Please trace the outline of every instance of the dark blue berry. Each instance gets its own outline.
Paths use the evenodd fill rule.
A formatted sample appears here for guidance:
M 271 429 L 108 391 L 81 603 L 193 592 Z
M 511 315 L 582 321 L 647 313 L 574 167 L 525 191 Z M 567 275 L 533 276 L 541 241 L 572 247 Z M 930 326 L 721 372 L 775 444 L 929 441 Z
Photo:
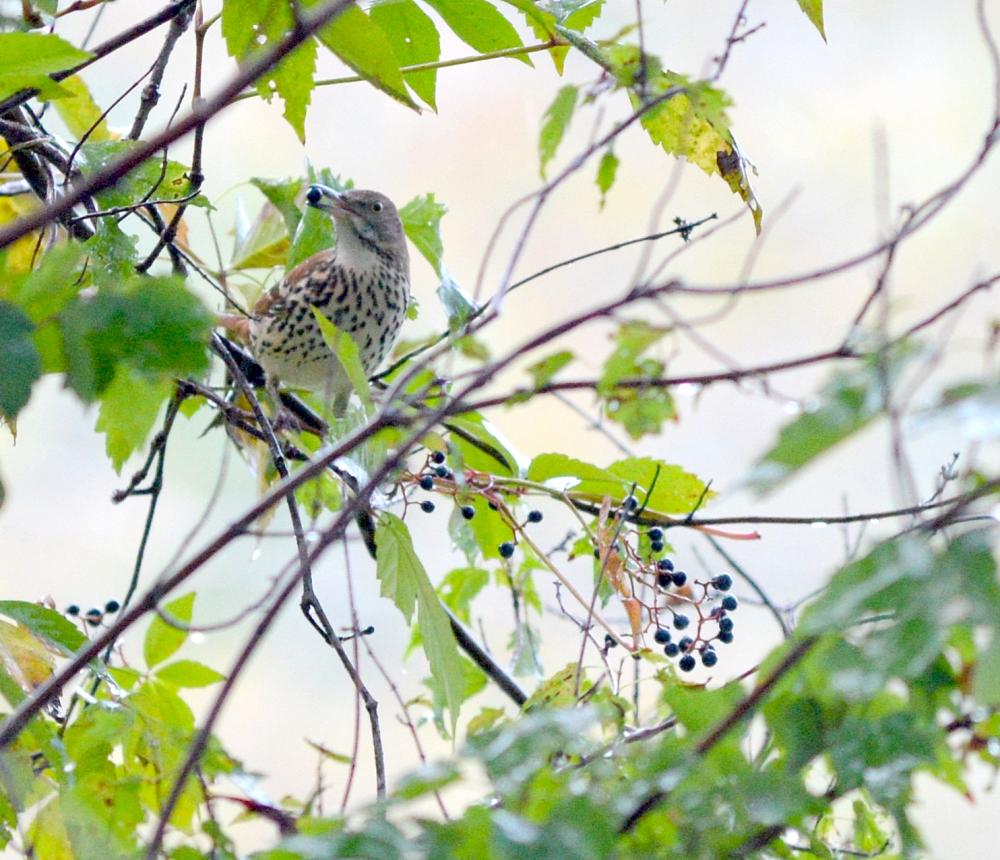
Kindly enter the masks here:
M 508 559 L 513 556 L 515 549 L 514 543 L 509 542 L 504 542 L 499 547 L 499 553 L 503 558 Z
M 103 615 L 100 609 L 92 608 L 86 611 L 85 618 L 87 623 L 93 626 L 99 625 L 102 619 Z
M 719 620 L 718 624 L 720 632 L 727 632 L 732 631 L 734 627 L 734 623 L 732 619 L 728 617 L 723 617 Z
M 661 528 L 657 527 L 651 527 L 647 533 L 650 540 L 654 542 L 658 541 L 662 541 L 664 534 Z
M 596 548 L 592 551 L 595 559 L 600 559 L 600 550 Z
M 639 506 L 639 502 L 637 498 L 631 495 L 624 500 L 624 505 L 626 509 L 632 511 L 636 510 Z
M 651 541 L 650 545 L 651 551 L 655 553 L 659 553 L 664 550 L 664 546 L 663 542 L 659 541 Z
M 440 478 L 445 479 L 450 477 L 450 473 L 446 466 L 438 466 L 435 470 L 435 474 Z
M 671 633 L 665 628 L 660 627 L 656 629 L 654 636 L 655 641 L 660 644 L 665 644 L 671 641 Z
M 75 604 L 71 604 L 66 609 L 66 613 L 71 616 L 75 616 L 79 615 L 80 611 L 80 607 Z
M 490 501 L 492 502 L 488 502 L 488 506 L 491 510 L 496 511 L 498 511 L 498 507 L 495 502 Z
M 307 202 L 311 205 L 316 205 L 322 199 L 323 193 L 319 186 L 314 184 L 309 187 L 306 197 Z
M 665 573 L 661 573 L 657 575 L 657 583 L 660 588 L 664 590 L 668 589 L 672 582 L 670 575 Z
M 716 665 L 718 661 L 718 657 L 715 651 L 707 648 L 702 654 L 702 662 L 704 666 L 709 667 Z
M 543 519 L 543 515 L 541 511 L 535 510 L 531 510 L 527 516 L 527 520 L 532 523 L 540 523 Z
M 680 648 L 678 643 L 670 642 L 665 645 L 663 650 L 667 657 L 676 657 L 680 652 Z
M 658 560 L 657 565 L 658 569 L 660 570 L 669 572 L 674 570 L 674 565 L 672 561 L 668 558 Z
M 604 642 L 605 642 L 605 647 L 609 649 L 617 646 L 617 641 L 610 634 L 606 634 Z
M 733 581 L 731 577 L 727 574 L 724 574 L 717 576 L 711 580 L 711 584 L 719 591 L 727 591 L 731 588 Z
M 114 600 L 109 600 L 105 605 L 105 613 L 116 613 L 120 609 L 120 605 L 118 601 Z
M 428 475 L 425 475 L 420 478 L 419 485 L 422 489 L 428 491 L 433 490 L 434 486 L 434 481 L 432 477 Z
M 672 574 L 672 581 L 675 586 L 680 587 L 686 583 L 687 579 L 687 574 L 682 571 L 674 571 Z
M 738 607 L 739 603 L 736 597 L 728 594 L 723 600 L 721 606 L 728 611 L 735 611 Z
M 685 654 L 680 660 L 678 664 L 679 668 L 684 672 L 688 672 L 694 669 L 696 664 L 695 657 L 690 654 Z
M 724 644 L 728 644 L 733 641 L 734 637 L 732 630 L 720 632 L 717 637 L 718 641 Z
M 679 630 L 683 630 L 689 626 L 690 620 L 688 616 L 681 614 L 674 615 L 673 623 L 674 627 Z
M 685 636 L 677 643 L 680 649 L 685 652 L 689 650 L 693 644 L 693 640 L 690 636 Z
M 436 464 L 443 464 L 446 458 L 444 453 L 439 451 L 435 451 L 431 456 L 432 462 Z
M 475 515 L 475 508 L 469 505 L 461 507 L 460 511 L 463 518 L 467 520 L 473 519 Z
M 430 513 L 435 510 L 435 506 L 433 502 L 429 500 L 425 500 L 420 503 L 420 509 L 426 513 Z

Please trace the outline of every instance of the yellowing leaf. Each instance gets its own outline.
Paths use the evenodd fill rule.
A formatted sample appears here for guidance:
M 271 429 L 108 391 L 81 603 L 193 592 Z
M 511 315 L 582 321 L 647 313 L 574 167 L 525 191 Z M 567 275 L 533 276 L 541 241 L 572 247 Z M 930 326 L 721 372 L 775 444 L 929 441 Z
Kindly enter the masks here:
M 79 75 L 75 74 L 61 81 L 61 86 L 68 91 L 69 95 L 54 102 L 55 109 L 74 138 L 82 138 L 86 133 L 90 141 L 100 141 L 112 139 L 106 120 L 102 116 L 101 108 L 95 102 L 85 82 Z

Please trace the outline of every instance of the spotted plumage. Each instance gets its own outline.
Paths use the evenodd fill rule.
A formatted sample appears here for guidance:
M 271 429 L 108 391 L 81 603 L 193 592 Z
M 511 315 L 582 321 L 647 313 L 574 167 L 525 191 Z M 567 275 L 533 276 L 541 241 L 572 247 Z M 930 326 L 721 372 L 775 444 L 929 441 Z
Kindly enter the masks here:
M 329 350 L 311 308 L 315 307 L 341 331 L 350 334 L 356 343 L 365 374 L 372 375 L 392 348 L 406 314 L 409 295 L 409 267 L 405 236 L 396 207 L 383 195 L 373 191 L 355 190 L 339 193 L 325 187 L 313 185 L 307 198 L 310 205 L 330 212 L 337 224 L 337 247 L 317 253 L 290 271 L 279 283 L 267 290 L 255 304 L 250 320 L 241 322 L 255 356 L 272 380 L 315 391 L 342 407 L 352 387 L 337 357 Z

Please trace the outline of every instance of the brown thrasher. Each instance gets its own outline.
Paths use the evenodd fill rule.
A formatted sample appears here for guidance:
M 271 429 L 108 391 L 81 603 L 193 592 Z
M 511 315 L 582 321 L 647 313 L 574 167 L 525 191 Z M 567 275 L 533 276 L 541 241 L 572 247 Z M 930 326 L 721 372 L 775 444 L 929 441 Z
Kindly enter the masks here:
M 396 207 L 385 195 L 369 190 L 338 191 L 316 183 L 307 190 L 307 204 L 332 214 L 337 228 L 336 247 L 318 252 L 295 267 L 258 299 L 249 318 L 226 314 L 218 319 L 221 326 L 249 341 L 254 356 L 275 386 L 279 380 L 293 387 L 311 389 L 334 403 L 334 414 L 343 415 L 352 387 L 338 357 L 329 349 L 313 313 L 313 307 L 355 341 L 366 377 L 372 375 L 393 346 L 406 315 L 410 282 L 408 252 L 402 224 Z

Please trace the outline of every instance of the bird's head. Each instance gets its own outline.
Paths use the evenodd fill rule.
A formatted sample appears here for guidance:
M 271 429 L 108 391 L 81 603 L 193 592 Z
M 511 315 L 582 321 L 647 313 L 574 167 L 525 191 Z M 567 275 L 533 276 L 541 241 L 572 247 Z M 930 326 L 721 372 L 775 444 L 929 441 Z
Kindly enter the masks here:
M 398 210 L 391 200 L 379 192 L 353 189 L 341 192 L 322 184 L 314 184 L 309 187 L 306 197 L 308 205 L 330 213 L 337 223 L 339 230 L 349 229 L 362 240 L 390 253 L 405 253 L 405 237 Z

